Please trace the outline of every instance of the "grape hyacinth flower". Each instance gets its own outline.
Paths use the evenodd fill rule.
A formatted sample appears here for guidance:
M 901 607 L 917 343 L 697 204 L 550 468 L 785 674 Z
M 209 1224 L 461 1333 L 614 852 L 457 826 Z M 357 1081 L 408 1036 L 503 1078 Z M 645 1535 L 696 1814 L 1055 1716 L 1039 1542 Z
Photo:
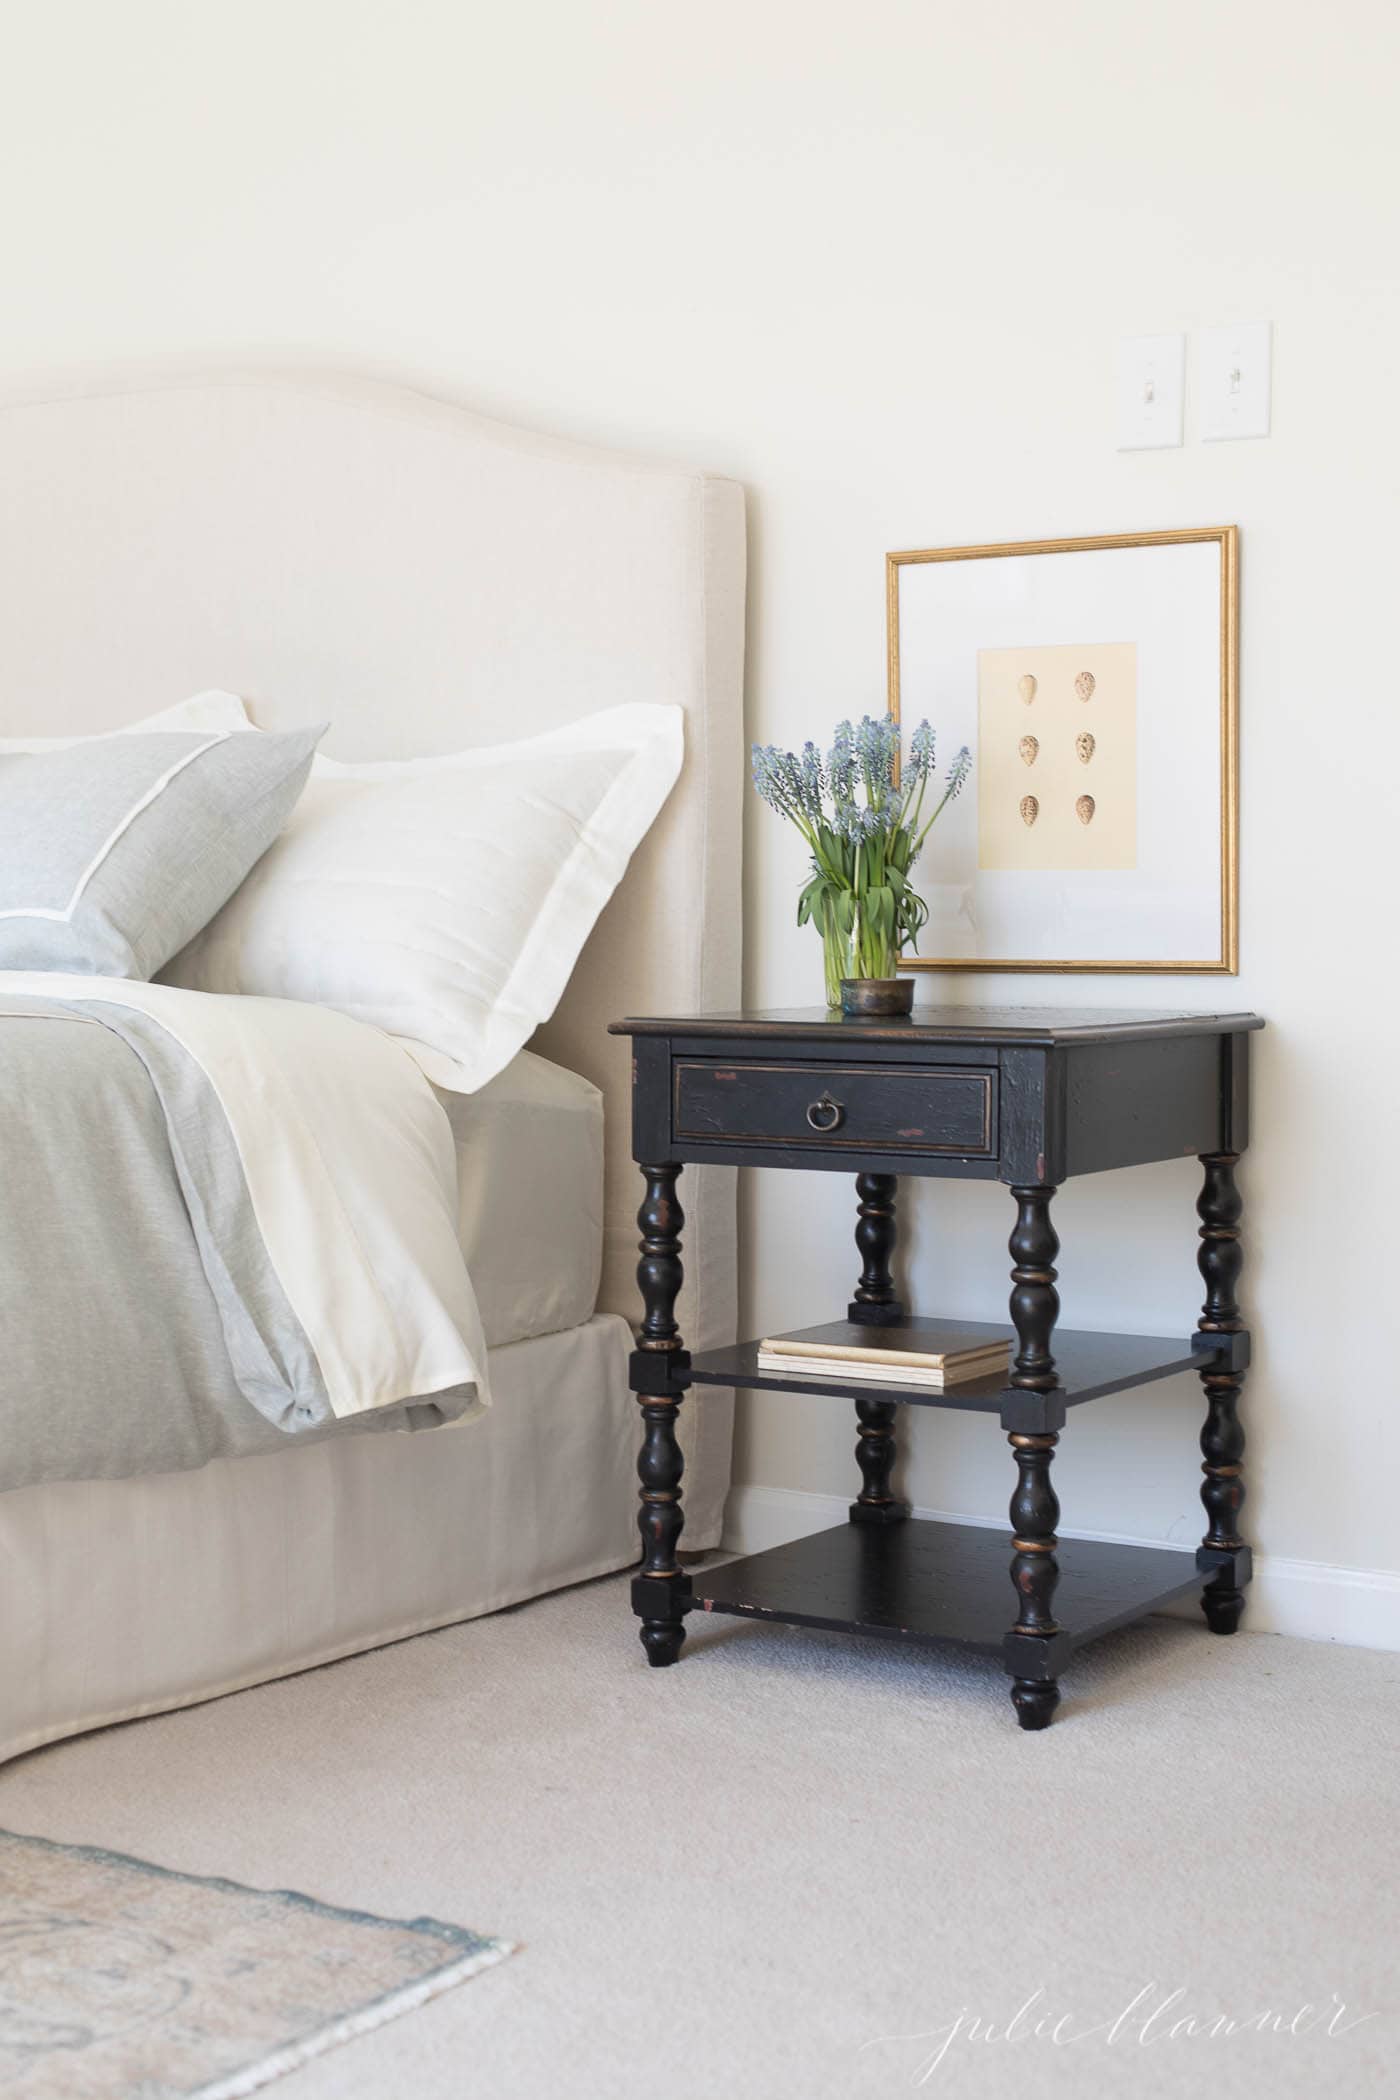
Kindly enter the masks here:
M 801 834 L 811 854 L 811 876 L 798 901 L 798 924 L 814 923 L 824 939 L 829 1004 L 838 1004 L 842 977 L 892 978 L 904 946 L 915 946 L 928 911 L 908 877 L 934 823 L 965 786 L 973 761 L 967 746 L 960 749 L 946 772 L 941 796 L 934 787 L 936 739 L 927 720 L 916 726 L 903 759 L 899 725 L 888 715 L 837 723 L 825 762 L 814 742 L 806 741 L 799 755 L 756 743 L 752 749 L 752 778 L 758 794 Z

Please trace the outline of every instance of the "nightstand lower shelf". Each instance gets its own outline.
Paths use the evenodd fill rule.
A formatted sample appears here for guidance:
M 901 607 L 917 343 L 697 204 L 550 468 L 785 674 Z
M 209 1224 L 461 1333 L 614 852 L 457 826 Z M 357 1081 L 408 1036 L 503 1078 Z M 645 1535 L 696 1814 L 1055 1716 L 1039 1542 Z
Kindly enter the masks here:
M 884 1527 L 847 1523 L 694 1575 L 694 1609 L 833 1631 L 853 1632 L 921 1643 L 950 1643 L 1016 1660 L 1018 1672 L 1035 1677 L 1041 1669 L 1011 1630 L 1018 1604 L 1010 1578 L 1011 1541 L 1004 1529 L 912 1519 Z M 1060 1632 L 1051 1638 L 1060 1659 L 1094 1639 L 1200 1590 L 1211 1574 L 1187 1551 L 1069 1539 L 1058 1543 L 1054 1613 Z

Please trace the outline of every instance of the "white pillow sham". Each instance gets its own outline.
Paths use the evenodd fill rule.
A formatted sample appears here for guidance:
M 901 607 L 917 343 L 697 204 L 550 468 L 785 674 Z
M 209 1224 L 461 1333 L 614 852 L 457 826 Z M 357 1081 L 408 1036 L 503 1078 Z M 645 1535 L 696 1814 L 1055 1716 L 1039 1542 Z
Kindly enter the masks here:
M 208 690 L 110 734 L 124 735 L 163 732 L 251 730 L 255 727 L 248 719 L 243 703 L 236 695 Z M 93 736 L 0 738 L 0 755 L 41 754 L 96 740 Z
M 161 973 L 165 981 L 196 990 L 261 994 L 329 1005 L 399 1037 L 429 1079 L 448 1090 L 471 1093 L 501 1071 L 557 1005 L 588 935 L 681 772 L 684 711 L 677 706 L 623 705 L 523 741 L 424 760 L 346 764 L 317 756 L 310 783 L 282 835 L 210 925 Z M 210 694 L 199 699 L 226 709 L 231 696 Z

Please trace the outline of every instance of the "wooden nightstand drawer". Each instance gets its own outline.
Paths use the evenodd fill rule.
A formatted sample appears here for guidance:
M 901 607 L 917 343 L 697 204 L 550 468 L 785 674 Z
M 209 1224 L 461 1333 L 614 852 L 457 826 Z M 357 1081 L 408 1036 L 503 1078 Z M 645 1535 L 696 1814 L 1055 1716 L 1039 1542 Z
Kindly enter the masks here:
M 673 1130 L 676 1138 L 736 1145 L 774 1146 L 914 1155 L 996 1156 L 996 1069 L 935 1069 L 877 1065 L 678 1059 L 673 1063 Z

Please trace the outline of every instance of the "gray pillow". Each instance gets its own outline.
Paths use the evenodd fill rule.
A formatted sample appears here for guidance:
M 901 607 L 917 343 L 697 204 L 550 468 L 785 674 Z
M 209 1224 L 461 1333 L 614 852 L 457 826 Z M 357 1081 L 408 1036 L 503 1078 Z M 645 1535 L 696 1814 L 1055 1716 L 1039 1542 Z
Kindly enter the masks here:
M 278 735 L 155 732 L 104 737 L 54 752 L 0 756 L 0 968 L 149 979 L 211 919 L 278 835 L 305 784 L 316 746 L 327 724 Z

